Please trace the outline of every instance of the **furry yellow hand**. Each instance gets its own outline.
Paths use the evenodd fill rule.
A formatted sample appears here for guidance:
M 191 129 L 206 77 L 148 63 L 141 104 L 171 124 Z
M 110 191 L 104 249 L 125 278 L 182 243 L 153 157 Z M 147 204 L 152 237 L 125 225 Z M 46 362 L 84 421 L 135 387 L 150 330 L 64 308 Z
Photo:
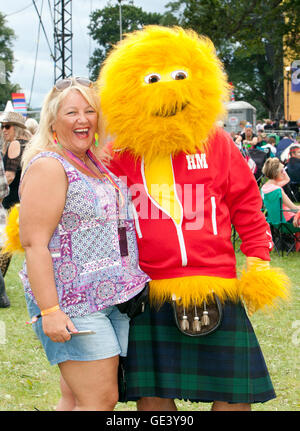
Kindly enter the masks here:
M 258 310 L 267 307 L 275 307 L 280 299 L 287 300 L 290 295 L 290 280 L 281 268 L 271 268 L 269 262 L 253 257 L 247 257 L 247 271 L 243 271 L 241 279 L 239 281 L 240 295 L 243 299 L 247 308 L 249 315 L 251 315 Z

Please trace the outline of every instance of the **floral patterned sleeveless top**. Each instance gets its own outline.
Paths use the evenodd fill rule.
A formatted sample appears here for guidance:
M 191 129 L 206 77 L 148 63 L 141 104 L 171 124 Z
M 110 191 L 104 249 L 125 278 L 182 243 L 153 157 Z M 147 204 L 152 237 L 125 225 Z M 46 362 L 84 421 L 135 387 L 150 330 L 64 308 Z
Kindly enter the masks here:
M 141 291 L 149 278 L 139 267 L 138 260 L 138 254 L 131 200 L 126 185 L 119 179 L 111 173 L 110 174 L 119 187 L 124 197 L 124 206 L 117 206 L 117 197 L 115 188 L 107 178 L 99 179 L 87 176 L 74 167 L 61 156 L 54 152 L 43 152 L 33 158 L 28 167 L 36 160 L 42 157 L 52 157 L 58 160 L 64 168 L 68 181 L 68 187 L 65 205 L 61 218 L 50 240 L 48 247 L 52 257 L 55 280 L 61 309 L 71 317 L 86 315 L 119 303 L 125 302 Z M 25 260 L 20 276 L 23 283 L 25 292 L 36 302 L 29 282 Z M 125 242 L 125 247 L 120 245 Z

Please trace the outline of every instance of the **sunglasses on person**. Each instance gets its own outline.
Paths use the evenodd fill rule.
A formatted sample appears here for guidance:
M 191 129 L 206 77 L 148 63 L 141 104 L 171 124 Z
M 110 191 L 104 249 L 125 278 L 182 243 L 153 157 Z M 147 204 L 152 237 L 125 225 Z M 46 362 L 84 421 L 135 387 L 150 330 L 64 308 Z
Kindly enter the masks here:
M 76 84 L 76 83 L 83 86 L 87 87 L 91 87 L 92 85 L 92 81 L 87 78 L 79 77 L 74 77 L 70 78 L 65 78 L 60 80 L 55 83 L 54 88 L 59 91 L 62 91 Z
M 3 129 L 9 130 L 11 126 L 11 124 L 2 124 L 1 127 Z

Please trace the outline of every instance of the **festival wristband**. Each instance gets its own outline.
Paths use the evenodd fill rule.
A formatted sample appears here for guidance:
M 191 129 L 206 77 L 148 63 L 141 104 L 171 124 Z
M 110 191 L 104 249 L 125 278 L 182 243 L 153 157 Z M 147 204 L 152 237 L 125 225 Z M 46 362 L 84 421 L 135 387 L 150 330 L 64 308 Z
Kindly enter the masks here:
M 52 307 L 41 311 L 41 316 L 44 316 L 59 310 L 60 308 L 60 307 L 58 304 Z
M 39 318 L 46 315 L 59 310 L 60 309 L 59 304 L 48 309 L 42 310 L 41 313 L 35 316 L 34 315 L 30 321 L 26 321 L 26 324 L 32 324 L 37 322 Z

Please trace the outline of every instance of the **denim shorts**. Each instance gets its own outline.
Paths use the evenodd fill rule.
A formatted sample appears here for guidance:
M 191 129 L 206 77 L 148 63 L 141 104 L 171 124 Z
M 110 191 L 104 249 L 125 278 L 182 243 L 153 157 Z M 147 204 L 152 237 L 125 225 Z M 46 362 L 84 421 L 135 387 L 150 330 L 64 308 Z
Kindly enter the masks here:
M 111 306 L 107 308 L 84 316 L 74 317 L 71 319 L 77 330 L 93 330 L 95 334 L 86 335 L 71 337 L 71 339 L 63 343 L 57 342 L 53 342 L 44 332 L 42 328 L 42 318 L 39 318 L 37 322 L 32 324 L 33 328 L 43 347 L 50 364 L 53 365 L 70 360 L 77 361 L 89 361 L 109 358 L 117 355 L 126 356 L 127 352 L 129 327 L 129 319 L 127 315 L 121 313 L 116 306 Z M 28 311 L 31 318 L 40 313 L 39 308 L 28 295 L 25 295 Z

